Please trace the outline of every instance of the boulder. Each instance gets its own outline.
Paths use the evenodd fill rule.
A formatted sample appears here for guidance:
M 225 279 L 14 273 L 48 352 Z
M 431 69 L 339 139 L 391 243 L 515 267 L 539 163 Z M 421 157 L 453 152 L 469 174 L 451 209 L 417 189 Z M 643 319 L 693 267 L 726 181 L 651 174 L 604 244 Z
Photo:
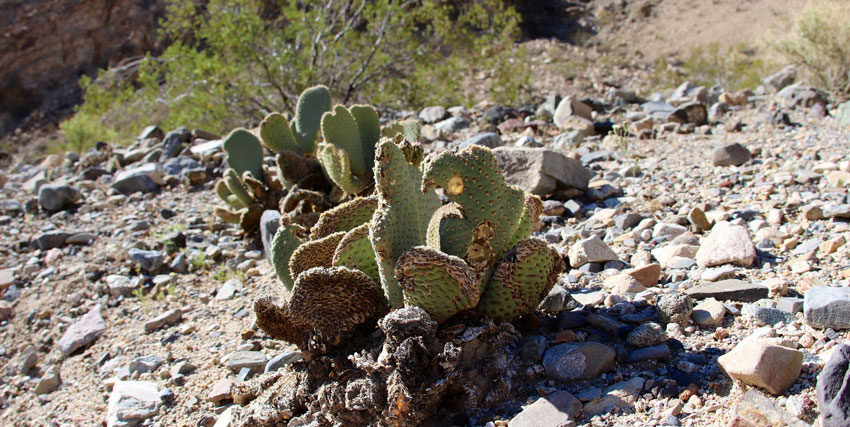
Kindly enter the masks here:
M 508 182 L 512 185 L 516 185 L 533 194 L 543 196 L 561 189 L 575 188 L 587 191 L 590 179 L 595 174 L 583 166 L 580 162 L 555 151 L 543 148 L 517 147 L 499 147 L 493 151 Z

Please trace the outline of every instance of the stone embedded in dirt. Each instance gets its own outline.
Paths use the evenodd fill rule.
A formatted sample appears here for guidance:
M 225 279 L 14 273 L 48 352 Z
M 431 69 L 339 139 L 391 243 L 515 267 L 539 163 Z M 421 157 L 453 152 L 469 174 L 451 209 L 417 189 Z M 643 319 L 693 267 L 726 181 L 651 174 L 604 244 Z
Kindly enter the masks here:
M 146 250 L 135 248 L 130 248 L 128 252 L 129 257 L 143 270 L 149 273 L 154 273 L 160 269 L 164 263 L 165 255 L 162 251 L 150 250 Z
M 793 314 L 795 314 L 799 312 L 803 312 L 804 302 L 804 298 L 790 297 L 781 297 L 777 302 L 776 308 L 783 311 Z
M 719 357 L 717 361 L 721 369 L 727 376 L 750 385 L 760 386 L 776 396 L 783 393 L 796 381 L 800 374 L 803 360 L 803 353 L 797 350 L 773 344 L 763 340 L 750 338 L 743 341 L 729 352 Z
M 72 233 L 64 231 L 55 230 L 42 233 L 32 239 L 31 245 L 38 249 L 45 251 L 51 249 L 64 247 L 68 238 L 72 235 Z
M 708 236 L 703 242 L 696 254 L 696 261 L 702 267 L 709 267 L 726 264 L 734 264 L 746 266 L 751 266 L 756 256 L 756 250 L 750 238 L 746 228 L 722 221 L 714 226 Z
M 15 274 L 15 270 L 11 268 L 7 268 L 5 269 L 0 269 L 0 291 L 4 290 L 10 286 L 16 283 Z
M 637 326 L 626 338 L 626 343 L 634 347 L 648 347 L 660 344 L 667 340 L 666 329 L 654 321 Z
M 140 285 L 139 281 L 127 276 L 114 274 L 106 276 L 105 280 L 109 290 L 109 294 L 115 296 L 130 296 Z
M 542 197 L 558 190 L 572 188 L 586 190 L 590 179 L 594 174 L 583 166 L 576 160 L 556 151 L 543 148 L 509 147 L 498 147 L 493 151 L 509 184 L 518 186 L 524 190 Z
M 226 367 L 237 373 L 243 368 L 247 368 L 255 372 L 261 372 L 268 361 L 266 355 L 259 351 L 237 351 L 229 354 L 227 357 Z
M 161 400 L 156 383 L 147 381 L 117 381 L 114 386 L 108 402 L 107 417 L 107 427 L 130 426 L 135 426 L 156 415 L 161 405 Z
M 739 166 L 750 160 L 751 156 L 751 152 L 741 144 L 735 143 L 719 147 L 718 147 L 712 151 L 711 160 L 713 166 Z
M 573 424 L 582 407 L 581 402 L 568 392 L 564 391 L 556 391 L 556 392 L 539 398 L 532 404 L 525 407 L 522 411 L 509 421 L 508 427 L 558 427 Z
M 101 307 L 99 303 L 68 328 L 59 340 L 57 344 L 62 354 L 66 357 L 78 349 L 91 343 L 99 337 L 103 333 L 107 326 L 101 315 Z
M 818 376 L 816 386 L 818 406 L 821 416 L 822 427 L 842 427 L 850 425 L 850 395 L 846 392 L 850 387 L 850 346 L 841 342 L 832 352 L 831 356 Z
M 443 119 L 447 116 L 447 111 L 445 107 L 439 106 L 430 106 L 422 109 L 418 116 L 420 120 L 427 124 L 432 124 L 439 121 Z
M 83 197 L 82 193 L 77 189 L 67 185 L 59 184 L 48 184 L 40 187 L 38 194 L 38 198 L 39 206 L 44 210 L 48 212 L 56 212 L 70 208 L 77 204 Z
M 50 366 L 42 375 L 33 392 L 37 395 L 47 394 L 51 393 L 57 389 L 61 383 L 59 372 L 56 366 Z
M 685 291 L 689 295 L 693 298 L 697 299 L 714 298 L 721 301 L 729 300 L 743 302 L 754 302 L 768 297 L 769 289 L 762 284 L 749 282 L 735 279 L 729 279 L 721 281 L 701 284 Z
M 661 267 L 667 268 L 674 262 L 681 258 L 694 258 L 699 249 L 699 246 L 687 244 L 669 244 L 651 250 L 652 256 L 657 260 Z
M 173 324 L 179 322 L 182 318 L 182 310 L 178 309 L 173 309 L 165 312 L 156 317 L 144 323 L 144 330 L 149 333 L 160 329 L 167 325 Z
M 755 389 L 751 389 L 740 398 L 735 406 L 729 426 L 742 427 L 778 426 L 789 427 L 808 427 L 808 424 L 793 416 L 783 409 L 777 406 L 774 402 L 759 391 Z
M 667 119 L 667 123 L 682 123 L 693 124 L 697 126 L 705 125 L 708 121 L 708 113 L 705 104 L 698 102 L 690 102 L 681 105 L 674 110 Z
M 619 260 L 619 256 L 606 244 L 597 236 L 592 236 L 578 241 L 571 246 L 568 253 L 570 264 L 574 269 L 588 263 L 603 263 L 609 261 Z
M 680 293 L 669 293 L 660 297 L 656 305 L 659 317 L 664 323 L 676 323 L 683 327 L 687 325 L 689 319 L 694 309 L 693 302 L 689 295 Z
M 695 324 L 701 327 L 715 327 L 722 324 L 726 311 L 725 306 L 714 298 L 707 298 L 695 307 L 691 316 Z
M 850 288 L 841 288 L 820 286 L 809 289 L 805 294 L 803 307 L 806 324 L 813 327 L 825 329 L 830 328 L 834 330 L 846 329 L 850 329 Z
M 128 372 L 132 374 L 137 371 L 140 374 L 152 372 L 156 371 L 162 364 L 164 360 L 160 357 L 155 355 L 151 355 L 147 356 L 143 356 L 133 359 L 127 366 Z
M 648 360 L 666 359 L 666 358 L 670 357 L 671 353 L 669 346 L 664 343 L 649 347 L 638 348 L 630 352 L 627 357 L 626 363 L 635 363 Z
M 12 306 L 10 302 L 4 300 L 0 300 L 0 322 L 5 321 L 11 318 L 13 311 Z
M 566 343 L 557 345 L 546 350 L 543 357 L 543 364 L 547 377 L 554 380 L 567 382 L 573 380 L 594 378 L 600 374 L 613 368 L 616 353 L 611 347 L 595 342 L 586 342 L 582 343 Z
M 233 379 L 227 378 L 222 378 L 215 383 L 210 390 L 207 396 L 207 400 L 216 404 L 224 400 L 230 399 L 232 398 L 231 394 L 234 383 Z
M 636 377 L 626 381 L 617 383 L 605 389 L 601 397 L 586 403 L 582 408 L 582 412 L 585 417 L 592 417 L 617 410 L 625 410 L 632 407 L 643 389 L 645 381 L 642 377 Z
M 741 310 L 742 315 L 749 317 L 755 320 L 757 324 L 774 326 L 779 323 L 789 324 L 794 322 L 796 318 L 793 314 L 771 307 L 762 307 L 755 304 L 745 304 Z

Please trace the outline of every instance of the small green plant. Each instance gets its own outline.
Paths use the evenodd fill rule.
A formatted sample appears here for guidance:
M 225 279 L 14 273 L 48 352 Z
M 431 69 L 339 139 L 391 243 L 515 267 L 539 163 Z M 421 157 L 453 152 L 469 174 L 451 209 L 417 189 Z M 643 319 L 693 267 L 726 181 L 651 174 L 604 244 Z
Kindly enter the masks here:
M 686 81 L 708 87 L 719 85 L 728 90 L 754 89 L 761 84 L 761 78 L 770 70 L 770 65 L 755 55 L 757 51 L 742 44 L 730 47 L 724 47 L 719 43 L 713 42 L 703 46 L 694 48 L 678 67 L 671 67 L 663 58 L 659 58 L 656 62 L 652 80 L 656 86 L 666 88 L 677 86 Z
M 60 130 L 66 141 L 58 148 L 62 151 L 72 151 L 78 153 L 84 153 L 90 148 L 94 147 L 96 143 L 100 141 L 107 142 L 115 142 L 118 134 L 111 128 L 103 124 L 100 118 L 86 113 L 78 113 L 71 118 L 65 121 L 60 124 Z
M 148 314 L 150 307 L 152 299 L 150 295 L 145 294 L 143 287 L 139 287 L 132 292 L 132 295 L 138 299 L 143 312 L 143 313 Z
M 244 273 L 241 271 L 236 271 L 226 268 L 222 268 L 215 272 L 213 277 L 218 281 L 222 283 L 232 279 L 239 279 L 240 281 L 244 281 Z
M 814 0 L 808 2 L 791 24 L 791 30 L 770 45 L 783 57 L 802 68 L 813 85 L 828 92 L 840 99 L 847 99 L 850 95 L 850 5 L 844 0 Z
M 203 250 L 194 250 L 189 259 L 190 267 L 192 271 L 196 271 L 203 270 L 208 268 L 210 264 L 209 260 L 207 260 L 206 256 Z

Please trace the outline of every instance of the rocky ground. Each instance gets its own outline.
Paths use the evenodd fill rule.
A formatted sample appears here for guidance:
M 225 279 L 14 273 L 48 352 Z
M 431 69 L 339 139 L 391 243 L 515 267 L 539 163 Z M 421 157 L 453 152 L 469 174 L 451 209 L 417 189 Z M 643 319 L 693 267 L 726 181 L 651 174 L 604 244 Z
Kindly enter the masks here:
M 532 426 L 555 425 L 847 425 L 845 397 L 835 395 L 843 382 L 850 351 L 844 346 L 850 326 L 850 267 L 847 263 L 850 213 L 846 187 L 850 182 L 850 105 L 831 105 L 815 90 L 793 83 L 793 74 L 773 75 L 757 93 L 736 93 L 685 85 L 670 93 L 642 97 L 626 89 L 609 87 L 588 100 L 550 96 L 543 105 L 514 108 L 481 104 L 474 109 L 434 107 L 404 114 L 420 118 L 426 150 L 436 151 L 476 144 L 494 148 L 510 181 L 543 197 L 545 210 L 538 234 L 559 249 L 570 267 L 533 317 L 502 326 L 459 322 L 436 333 L 457 337 L 499 329 L 498 359 L 518 369 L 508 382 L 488 370 L 494 384 L 516 384 L 514 399 L 474 414 L 455 412 L 450 424 Z M 282 290 L 260 242 L 212 216 L 213 207 L 221 204 L 211 188 L 222 171 L 221 139 L 200 130 L 178 129 L 168 133 L 150 127 L 127 149 L 104 144 L 83 156 L 47 157 L 39 166 L 8 162 L 0 175 L 0 419 L 7 425 L 244 425 L 256 402 L 237 391 L 274 383 L 304 364 L 295 346 L 269 338 L 253 326 L 252 300 L 263 295 L 281 295 Z M 290 425 L 322 424 L 289 413 Z

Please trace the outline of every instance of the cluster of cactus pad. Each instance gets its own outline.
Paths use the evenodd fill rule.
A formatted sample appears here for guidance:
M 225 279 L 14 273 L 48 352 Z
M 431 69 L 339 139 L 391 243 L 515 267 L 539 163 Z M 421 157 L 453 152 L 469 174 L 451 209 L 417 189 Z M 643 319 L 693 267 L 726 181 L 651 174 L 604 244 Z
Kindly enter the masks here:
M 294 118 L 290 121 L 281 113 L 270 113 L 259 126 L 259 138 L 249 131 L 241 128 L 232 131 L 223 144 L 229 168 L 216 186 L 217 193 L 227 204 L 229 208 L 216 208 L 215 213 L 226 222 L 239 223 L 246 232 L 255 229 L 264 209 L 277 209 L 283 212 L 293 212 L 298 206 L 300 214 L 315 215 L 299 220 L 300 224 L 311 224 L 321 211 L 332 205 L 327 196 L 331 189 L 328 180 L 348 194 L 358 194 L 371 187 L 375 148 L 381 136 L 418 142 L 421 130 L 415 120 L 401 121 L 381 128 L 377 112 L 369 105 L 337 106 L 331 111 L 331 95 L 327 87 L 319 85 L 305 90 L 298 99 Z M 275 155 L 277 174 L 272 177 L 263 163 L 264 147 Z M 325 139 L 319 143 L 320 130 Z
M 443 322 L 461 312 L 478 312 L 497 321 L 511 321 L 531 312 L 553 287 L 565 265 L 558 253 L 542 240 L 529 236 L 543 209 L 540 199 L 506 183 L 492 152 L 476 145 L 459 152 L 444 152 L 424 159 L 422 148 L 410 142 L 402 125 L 377 144 L 372 161 L 375 191 L 370 197 L 359 197 L 321 214 L 318 223 L 309 230 L 284 220 L 273 241 L 272 258 L 277 275 L 291 295 L 282 305 L 275 305 L 270 297 L 260 298 L 254 305 L 258 325 L 271 336 L 292 342 L 304 349 L 314 348 L 311 343 L 336 344 L 366 321 L 403 306 L 420 306 L 436 321 Z M 323 128 L 346 114 L 340 109 L 322 119 Z M 361 112 L 346 111 L 353 120 L 343 119 L 359 127 Z M 451 203 L 442 205 L 435 189 L 440 188 Z M 364 155 L 362 151 L 346 151 L 351 157 Z M 378 138 L 373 131 L 367 138 Z

